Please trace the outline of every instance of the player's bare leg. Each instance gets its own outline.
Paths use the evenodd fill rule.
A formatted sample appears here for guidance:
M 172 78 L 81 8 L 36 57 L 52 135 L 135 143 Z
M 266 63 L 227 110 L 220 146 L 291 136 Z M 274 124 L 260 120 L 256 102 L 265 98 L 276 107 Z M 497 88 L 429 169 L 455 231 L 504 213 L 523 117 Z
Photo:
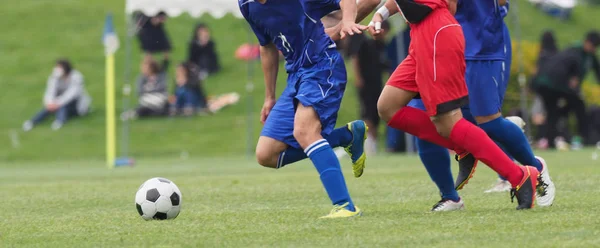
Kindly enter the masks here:
M 324 218 L 331 218 L 352 217 L 361 215 L 361 210 L 354 206 L 349 194 L 340 166 L 339 162 L 332 148 L 329 144 L 321 135 L 322 128 L 320 119 L 316 112 L 312 107 L 304 106 L 300 103 L 297 108 L 294 123 L 294 129 L 293 134 L 296 140 L 304 150 L 306 154 L 311 160 L 319 173 L 322 182 L 334 206 L 329 215 L 324 216 Z

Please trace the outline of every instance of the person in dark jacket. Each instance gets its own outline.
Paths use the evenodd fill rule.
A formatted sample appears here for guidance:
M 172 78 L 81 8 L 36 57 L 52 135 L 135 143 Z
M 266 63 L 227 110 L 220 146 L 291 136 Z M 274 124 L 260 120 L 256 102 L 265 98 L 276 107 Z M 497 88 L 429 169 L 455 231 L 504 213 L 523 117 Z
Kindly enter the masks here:
M 217 54 L 215 44 L 210 35 L 210 30 L 206 25 L 202 24 L 198 24 L 194 30 L 191 42 L 189 43 L 188 60 L 193 63 L 199 68 L 199 74 L 200 80 L 204 80 L 208 75 L 213 74 L 217 72 L 221 69 L 218 55 Z
M 538 148 L 544 149 L 547 148 L 549 143 L 546 137 L 542 136 L 546 134 L 546 116 L 543 101 L 541 96 L 536 92 L 534 87 L 532 87 L 532 91 L 535 95 L 533 105 L 531 110 L 532 114 L 532 122 L 537 131 L 535 138 Z M 551 30 L 547 30 L 541 35 L 540 44 L 540 51 L 536 63 L 535 74 L 539 69 L 539 68 L 553 56 L 558 53 L 559 49 L 553 32 Z
M 547 125 L 545 138 L 546 136 L 551 144 L 557 136 L 556 132 L 556 128 L 560 115 L 558 108 L 558 100 L 564 99 L 569 110 L 575 113 L 577 119 L 579 136 L 586 138 L 588 133 L 585 104 L 581 96 L 581 84 L 587 73 L 591 69 L 594 71 L 597 81 L 600 81 L 600 64 L 595 54 L 598 47 L 600 47 L 600 33 L 597 31 L 591 31 L 586 36 L 585 40 L 582 44 L 573 46 L 551 57 L 539 68 L 538 73 L 533 82 L 533 86 L 536 91 L 542 98 L 547 115 Z
M 142 50 L 144 51 L 146 58 L 156 53 L 163 53 L 165 59 L 167 59 L 169 54 L 171 50 L 171 45 L 167 34 L 165 29 L 164 24 L 167 18 L 166 13 L 162 12 L 153 17 L 149 17 L 143 14 L 139 14 L 137 17 L 137 25 L 139 30 L 138 35 Z

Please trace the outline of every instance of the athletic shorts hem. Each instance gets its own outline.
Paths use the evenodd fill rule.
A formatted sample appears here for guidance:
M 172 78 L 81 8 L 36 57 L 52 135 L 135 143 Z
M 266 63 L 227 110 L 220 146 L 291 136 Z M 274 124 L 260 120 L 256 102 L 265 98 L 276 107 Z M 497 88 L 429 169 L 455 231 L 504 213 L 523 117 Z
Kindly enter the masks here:
M 469 101 L 469 97 L 468 95 L 457 99 L 442 103 L 438 104 L 436 107 L 436 115 L 447 113 L 453 110 L 462 108 L 464 106 L 468 105 Z

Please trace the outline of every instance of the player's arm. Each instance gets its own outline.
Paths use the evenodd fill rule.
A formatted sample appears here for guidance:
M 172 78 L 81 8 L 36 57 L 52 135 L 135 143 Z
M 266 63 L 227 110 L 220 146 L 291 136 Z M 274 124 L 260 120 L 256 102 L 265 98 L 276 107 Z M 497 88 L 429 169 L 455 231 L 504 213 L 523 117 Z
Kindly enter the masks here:
M 385 4 L 377 10 L 369 24 L 369 33 L 376 39 L 380 38 L 381 30 L 381 23 L 386 20 L 391 16 L 399 12 L 396 4 L 395 0 L 387 0 Z
M 260 53 L 262 69 L 264 74 L 265 88 L 265 101 L 270 100 L 275 101 L 276 97 L 275 95 L 276 89 L 276 82 L 279 66 L 279 53 L 277 49 L 273 43 L 268 44 L 260 47 Z
M 348 35 L 361 34 L 362 30 L 366 30 L 366 27 L 356 23 L 355 21 L 357 17 L 357 4 L 355 0 L 340 0 L 340 8 L 342 12 L 342 19 L 341 24 L 340 39 L 344 39 Z
M 456 14 L 457 8 L 458 0 L 447 0 L 448 8 L 452 15 Z M 506 0 L 499 0 L 499 2 L 502 1 L 504 1 L 504 4 L 506 4 Z M 503 5 L 502 3 L 501 5 Z
M 506 0 L 498 0 L 499 7 L 500 6 L 505 6 L 506 5 L 508 1 Z
M 356 23 L 360 23 L 362 21 L 378 6 L 381 1 L 379 0 L 359 0 L 357 4 L 357 13 L 355 21 Z M 340 33 L 341 29 L 341 22 L 340 22 L 325 29 L 326 33 L 334 40 L 339 40 L 341 37 Z

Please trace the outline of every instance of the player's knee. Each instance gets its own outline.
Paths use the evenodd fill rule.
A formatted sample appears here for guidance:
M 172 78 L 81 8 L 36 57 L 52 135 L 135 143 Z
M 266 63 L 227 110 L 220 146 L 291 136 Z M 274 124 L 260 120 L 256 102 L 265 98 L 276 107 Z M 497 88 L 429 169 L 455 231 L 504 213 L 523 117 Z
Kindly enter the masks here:
M 386 103 L 385 99 L 381 99 L 381 97 L 378 101 L 377 106 L 378 115 L 383 121 L 388 122 L 391 120 L 394 115 L 399 109 L 393 109 L 390 105 Z
M 273 153 L 269 152 L 264 149 L 257 149 L 256 152 L 256 158 L 259 165 L 269 168 L 276 168 L 277 166 L 276 162 L 278 158 L 274 158 Z
M 312 144 L 314 142 L 322 138 L 320 134 L 320 130 L 314 128 L 310 126 L 295 126 L 293 134 L 295 139 L 297 140 L 301 147 L 305 148 Z

